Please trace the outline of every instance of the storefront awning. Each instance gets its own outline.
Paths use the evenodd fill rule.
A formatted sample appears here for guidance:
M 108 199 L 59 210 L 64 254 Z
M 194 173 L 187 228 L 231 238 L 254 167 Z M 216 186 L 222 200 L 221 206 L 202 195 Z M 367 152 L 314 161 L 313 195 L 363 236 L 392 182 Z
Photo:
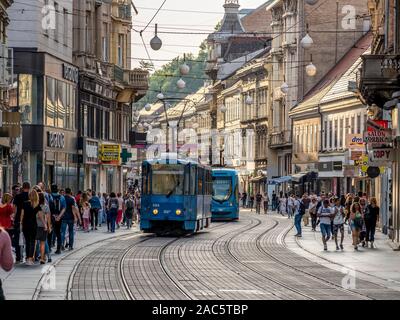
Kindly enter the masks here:
M 267 179 L 266 178 L 265 176 L 259 176 L 254 178 L 253 178 L 249 181 L 252 182 L 259 182 Z
M 285 183 L 290 182 L 292 179 L 292 177 L 288 176 L 282 176 L 284 177 L 275 178 L 268 181 L 268 183 L 269 185 L 273 185 Z
M 298 173 L 300 174 L 296 174 L 292 175 L 292 181 L 295 182 L 300 183 L 303 178 L 308 174 L 306 173 Z

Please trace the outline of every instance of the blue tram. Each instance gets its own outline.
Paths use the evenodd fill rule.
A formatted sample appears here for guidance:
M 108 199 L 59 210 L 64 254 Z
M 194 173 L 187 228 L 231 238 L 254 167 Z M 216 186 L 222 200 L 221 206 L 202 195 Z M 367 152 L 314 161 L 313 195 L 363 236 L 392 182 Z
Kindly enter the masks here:
M 239 220 L 239 195 L 238 186 L 239 180 L 237 171 L 232 169 L 213 169 L 212 174 L 213 184 L 212 205 L 211 203 L 212 220 Z
M 155 233 L 159 235 L 171 233 L 190 233 L 198 231 L 209 226 L 211 222 L 211 214 L 210 209 L 211 205 L 212 181 L 211 169 L 192 161 L 159 159 L 160 160 L 148 160 L 143 162 L 142 167 L 142 189 L 141 206 L 140 229 L 146 233 Z

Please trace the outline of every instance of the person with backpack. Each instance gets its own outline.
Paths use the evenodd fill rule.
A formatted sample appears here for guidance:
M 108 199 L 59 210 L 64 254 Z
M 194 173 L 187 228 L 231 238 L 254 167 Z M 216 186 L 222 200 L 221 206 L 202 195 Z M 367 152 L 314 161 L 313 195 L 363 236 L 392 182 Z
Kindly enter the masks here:
M 333 235 L 336 245 L 336 250 L 342 250 L 344 249 L 343 245 L 344 237 L 344 227 L 345 215 L 344 208 L 341 204 L 341 199 L 339 198 L 335 198 L 334 203 L 335 204 L 333 208 L 335 215 L 332 222 L 333 222 Z M 339 248 L 338 239 L 338 234 L 339 230 L 341 234 L 340 246 Z
M 370 202 L 367 206 L 365 210 L 364 218 L 366 229 L 366 245 L 368 248 L 368 242 L 370 242 L 370 248 L 374 248 L 375 233 L 376 229 L 376 225 L 379 220 L 380 209 L 377 204 L 377 200 L 375 197 L 371 197 L 369 202 Z
M 324 251 L 328 251 L 327 245 L 327 241 L 330 239 L 331 235 L 331 221 L 335 214 L 333 211 L 331 206 L 329 200 L 325 199 L 323 202 L 322 206 L 318 209 L 317 216 L 319 217 L 320 221 L 320 228 L 322 236 L 322 240 L 324 247 Z
M 61 228 L 62 224 L 61 220 L 58 219 L 59 216 L 65 212 L 66 206 L 65 197 L 59 194 L 58 187 L 55 183 L 51 187 L 51 194 L 49 198 L 49 205 L 51 216 L 51 222 L 53 231 L 50 234 L 51 246 L 54 246 L 56 240 L 57 242 L 57 248 L 55 254 L 61 254 L 62 244 Z
M 65 239 L 67 227 L 68 227 L 69 236 L 68 245 L 70 250 L 74 250 L 74 227 L 75 223 L 79 220 L 79 224 L 83 223 L 82 222 L 75 199 L 72 195 L 72 192 L 70 188 L 65 188 L 65 208 L 62 212 L 56 219 L 57 221 L 61 221 L 61 250 L 65 250 Z
M 132 221 L 134 213 L 134 210 L 135 204 L 131 194 L 125 202 L 125 214 L 127 229 L 131 229 L 132 227 Z
M 99 211 L 101 208 L 101 203 L 99 197 L 97 196 L 95 191 L 92 191 L 91 196 L 89 200 L 90 208 L 91 226 L 91 230 L 99 230 L 97 229 L 98 223 L 98 219 Z
M 115 193 L 111 192 L 107 205 L 108 215 L 107 213 L 108 219 L 108 231 L 112 233 L 115 233 L 116 221 L 118 213 L 119 203 L 118 199 Z

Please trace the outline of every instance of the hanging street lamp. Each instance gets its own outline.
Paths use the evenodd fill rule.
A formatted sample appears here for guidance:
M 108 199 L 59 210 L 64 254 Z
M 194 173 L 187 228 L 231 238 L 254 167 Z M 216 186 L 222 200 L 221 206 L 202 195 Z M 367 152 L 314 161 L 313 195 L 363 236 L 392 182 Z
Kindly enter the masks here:
M 158 24 L 155 24 L 155 36 L 151 39 L 150 44 L 151 48 L 156 51 L 158 51 L 162 46 L 162 42 L 160 38 L 158 37 L 157 32 L 158 28 Z

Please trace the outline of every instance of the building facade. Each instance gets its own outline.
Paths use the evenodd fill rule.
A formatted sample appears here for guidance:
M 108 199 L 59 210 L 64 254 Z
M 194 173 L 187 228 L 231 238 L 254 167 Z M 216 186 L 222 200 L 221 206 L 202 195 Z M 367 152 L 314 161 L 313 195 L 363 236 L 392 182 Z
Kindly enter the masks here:
M 289 0 L 274 0 L 267 8 L 272 17 L 272 26 L 273 37 L 271 53 L 270 92 L 269 98 L 271 102 L 268 114 L 269 122 L 268 178 L 271 179 L 295 174 L 293 162 L 304 162 L 304 159 L 293 159 L 293 128 L 289 113 L 296 105 L 302 102 L 307 94 L 337 63 L 362 35 L 362 31 L 368 26 L 368 19 L 364 22 L 363 16 L 367 11 L 364 0 L 351 1 L 351 9 L 355 17 L 346 20 L 348 1 L 329 1 L 309 5 L 305 1 Z M 312 62 L 317 70 L 316 75 L 310 76 L 306 73 L 306 66 Z M 310 47 L 304 47 L 301 41 L 308 33 L 314 42 Z M 281 189 L 286 192 L 289 185 L 283 184 Z M 326 30 L 336 30 L 336 32 L 330 32 Z M 312 161 L 316 160 L 314 151 L 314 159 L 309 159 Z M 348 32 L 351 27 L 352 32 Z M 315 122 L 309 126 L 317 124 Z
M 392 241 L 393 249 L 400 250 L 400 143 L 400 124 L 399 120 L 400 96 L 400 0 L 380 0 L 370 1 L 368 3 L 369 12 L 372 18 L 372 28 L 373 34 L 371 54 L 364 56 L 358 84 L 361 100 L 370 107 L 377 107 L 380 111 L 377 120 L 381 120 L 389 124 L 389 128 L 393 128 L 392 147 L 384 150 L 391 156 L 389 161 L 375 161 L 372 165 L 384 164 L 388 172 L 391 167 L 390 175 L 381 174 L 377 186 L 381 193 L 389 195 L 387 200 L 382 203 L 382 211 L 389 212 L 387 232 Z M 373 156 L 373 146 L 370 150 Z
M 8 34 L 7 30 L 10 22 L 7 10 L 12 4 L 13 0 L 1 0 L 0 3 L 0 113 L 2 114 L 1 121 L 1 127 L 4 129 L 4 126 L 6 115 L 10 115 L 11 108 L 17 106 L 15 97 L 16 93 L 16 89 L 14 85 L 13 72 L 13 65 L 12 61 L 13 57 L 13 51 L 9 48 L 8 41 Z M 3 192 L 10 189 L 12 182 L 13 169 L 10 146 L 12 146 L 10 134 L 9 130 L 1 130 L 0 139 L 0 188 Z
M 22 132 L 22 176 L 18 178 L 36 183 L 42 181 L 49 184 L 54 182 L 63 186 L 70 186 L 76 190 L 78 186 L 78 159 L 76 150 L 77 136 L 77 120 L 76 115 L 78 83 L 78 69 L 72 64 L 72 18 L 73 9 L 71 1 L 42 1 L 36 0 L 29 3 L 15 1 L 9 9 L 10 24 L 9 43 L 14 51 L 14 72 L 17 78 L 17 103 L 21 114 Z
M 140 69 L 131 70 L 131 36 L 132 14 L 135 9 L 129 1 L 80 1 L 74 0 L 74 6 L 73 35 L 74 41 L 73 62 L 79 69 L 79 95 L 77 109 L 78 126 L 79 174 L 79 186 L 81 190 L 88 188 L 102 192 L 121 191 L 126 189 L 127 177 L 131 169 L 127 164 L 129 159 L 122 159 L 121 154 L 130 154 L 131 150 L 129 135 L 132 128 L 132 111 L 131 104 L 145 95 L 148 87 L 148 72 Z

